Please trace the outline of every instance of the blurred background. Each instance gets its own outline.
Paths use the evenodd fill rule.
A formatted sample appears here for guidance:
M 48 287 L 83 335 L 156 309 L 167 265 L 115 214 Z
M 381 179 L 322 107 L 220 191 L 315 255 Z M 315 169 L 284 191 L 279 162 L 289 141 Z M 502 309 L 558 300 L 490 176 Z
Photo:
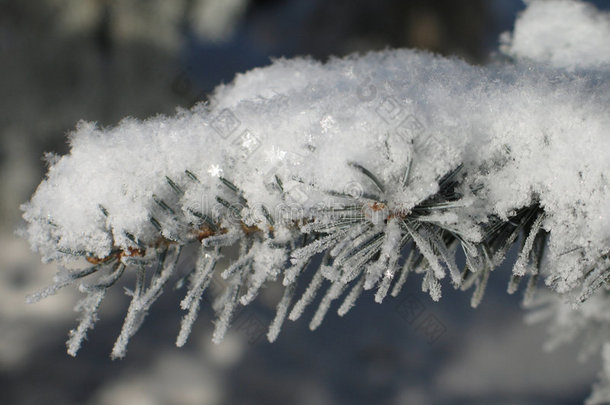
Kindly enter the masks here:
M 231 332 L 220 346 L 211 343 L 213 312 L 205 305 L 186 348 L 173 347 L 181 316 L 178 305 L 182 292 L 168 290 L 156 304 L 139 333 L 132 339 L 127 359 L 112 362 L 108 356 L 121 326 L 128 299 L 118 289 L 105 300 L 97 326 L 76 359 L 66 355 L 64 342 L 78 315 L 72 310 L 80 295 L 72 288 L 35 305 L 25 305 L 24 296 L 51 282 L 55 266 L 41 264 L 38 256 L 14 232 L 22 225 L 19 205 L 27 200 L 45 173 L 44 152 L 67 153 L 66 135 L 81 118 L 108 127 L 126 116 L 142 118 L 157 114 L 172 114 L 177 106 L 187 107 L 204 100 L 217 84 L 230 82 L 236 73 L 268 64 L 272 58 L 308 55 L 321 60 L 336 55 L 399 47 L 421 48 L 445 55 L 456 55 L 476 64 L 485 64 L 496 49 L 499 33 L 511 30 L 517 13 L 524 7 L 520 0 L 334 0 L 30 0 L 0 0 L 0 404 L 582 404 L 599 369 L 598 361 L 578 362 L 576 346 L 568 346 L 550 354 L 543 352 L 545 325 L 524 325 L 519 296 L 505 294 L 509 272 L 499 269 L 492 279 L 482 306 L 475 311 L 469 307 L 470 294 L 456 293 L 445 287 L 442 301 L 434 304 L 420 289 L 420 281 L 413 279 L 401 297 L 376 305 L 371 296 L 364 297 L 344 319 L 330 313 L 319 330 L 310 333 L 307 319 L 287 323 L 277 342 L 269 345 L 264 335 L 279 296 L 272 287 L 252 307 L 240 313 Z M 599 0 L 596 6 L 609 9 L 608 2 Z M 435 330 L 429 329 L 423 321 L 432 319 Z

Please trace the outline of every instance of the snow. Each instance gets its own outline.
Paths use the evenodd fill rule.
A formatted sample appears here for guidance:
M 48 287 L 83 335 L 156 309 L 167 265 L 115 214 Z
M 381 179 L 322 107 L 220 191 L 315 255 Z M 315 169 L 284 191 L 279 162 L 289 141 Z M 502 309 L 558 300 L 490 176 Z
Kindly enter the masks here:
M 586 2 L 570 0 L 541 0 L 535 1 L 529 0 L 527 8 L 517 20 L 513 34 L 505 33 L 501 38 L 501 50 L 508 55 L 521 59 L 526 59 L 552 65 L 559 68 L 565 68 L 572 71 L 578 69 L 607 69 L 610 62 L 610 13 L 597 10 L 594 6 Z
M 538 278 L 538 267 L 547 284 L 559 293 L 573 292 L 587 298 L 595 293 L 607 275 L 610 234 L 610 136 L 610 74 L 608 70 L 610 19 L 580 1 L 531 1 L 515 25 L 514 34 L 504 34 L 502 50 L 517 62 L 496 62 L 482 68 L 463 61 L 411 50 L 391 50 L 331 59 L 325 64 L 306 58 L 276 60 L 269 66 L 238 75 L 232 83 L 217 87 L 210 104 L 179 111 L 174 117 L 159 116 L 143 121 L 127 118 L 111 129 L 82 121 L 70 135 L 70 154 L 49 159 L 49 172 L 23 210 L 28 226 L 23 232 L 44 260 L 70 261 L 84 257 L 95 263 L 113 258 L 124 264 L 150 260 L 171 250 L 169 265 L 160 269 L 147 288 L 139 276 L 128 315 L 112 355 L 123 357 L 128 340 L 174 270 L 182 246 L 201 240 L 200 258 L 182 309 L 188 310 L 177 344 L 184 344 L 199 309 L 199 302 L 221 248 L 239 244 L 241 259 L 223 273 L 228 286 L 213 305 L 219 315 L 213 341 L 223 338 L 238 305 L 251 302 L 265 283 L 281 278 L 288 291 L 281 301 L 268 337 L 274 341 L 285 318 L 296 320 L 317 295 L 323 296 L 309 327 L 318 327 L 334 301 L 349 291 L 338 312 L 345 314 L 363 291 L 377 287 L 376 301 L 382 302 L 395 278 L 392 295 L 397 295 L 409 271 L 423 274 L 422 289 L 438 300 L 447 270 L 454 287 L 476 286 L 471 305 L 480 304 L 490 273 L 523 230 L 523 247 L 513 276 Z M 70 346 L 77 349 L 94 319 L 99 300 L 90 297 L 81 304 L 85 316 Z M 325 255 L 303 295 L 292 305 L 293 289 L 310 261 L 318 254 Z M 466 255 L 471 276 L 464 281 L 452 259 L 459 244 Z M 490 228 L 500 222 L 511 234 L 505 247 L 489 241 Z M 403 264 L 398 253 L 410 242 L 421 254 Z M 548 233 L 547 248 L 542 258 L 534 251 L 544 232 Z M 511 217 L 523 222 L 511 228 Z M 570 20 L 568 29 L 559 23 Z

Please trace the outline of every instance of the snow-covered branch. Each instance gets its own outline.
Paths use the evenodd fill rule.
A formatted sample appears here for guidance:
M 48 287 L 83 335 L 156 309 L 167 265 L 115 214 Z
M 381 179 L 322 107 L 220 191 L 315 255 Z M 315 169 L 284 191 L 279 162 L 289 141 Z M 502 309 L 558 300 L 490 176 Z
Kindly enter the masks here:
M 202 104 L 169 118 L 160 116 L 142 121 L 127 118 L 111 129 L 81 122 L 70 136 L 71 154 L 49 158 L 49 173 L 23 211 L 28 224 L 25 235 L 45 260 L 88 260 L 90 269 L 60 277 L 57 286 L 40 293 L 45 296 L 68 284 L 99 275 L 105 278 L 83 286 L 82 324 L 70 334 L 70 354 L 74 354 L 93 323 L 105 286 L 110 287 L 124 271 L 136 271 L 137 279 L 126 321 L 112 356 L 123 357 L 128 341 L 174 271 L 182 246 L 199 244 L 198 259 L 181 309 L 187 310 L 177 342 L 184 345 L 223 248 L 239 245 L 240 257 L 222 273 L 227 286 L 214 305 L 219 317 L 213 339 L 221 340 L 237 307 L 251 302 L 266 283 L 281 279 L 286 289 L 268 335 L 274 341 L 286 317 L 295 321 L 318 294 L 323 296 L 309 326 L 318 327 L 336 299 L 340 315 L 344 315 L 364 291 L 374 289 L 378 303 L 389 293 L 398 295 L 408 273 L 421 273 L 422 288 L 438 301 L 446 277 L 454 288 L 474 288 L 473 307 L 482 301 L 487 279 L 514 244 L 521 245 L 509 291 L 516 291 L 521 279 L 527 279 L 526 296 L 532 303 L 540 279 L 562 299 L 577 303 L 600 299 L 607 307 L 610 270 L 610 123 L 609 18 L 576 1 L 533 1 L 517 23 L 515 33 L 504 35 L 502 49 L 513 59 L 478 68 L 459 60 L 411 50 L 394 50 L 334 59 L 324 64 L 309 59 L 277 60 L 272 65 L 237 76 L 233 83 L 216 89 L 210 105 Z M 315 274 L 300 296 L 294 294 L 308 267 Z M 570 30 L 555 29 L 567 14 L 574 23 Z M 457 267 L 456 252 L 465 255 L 466 266 Z

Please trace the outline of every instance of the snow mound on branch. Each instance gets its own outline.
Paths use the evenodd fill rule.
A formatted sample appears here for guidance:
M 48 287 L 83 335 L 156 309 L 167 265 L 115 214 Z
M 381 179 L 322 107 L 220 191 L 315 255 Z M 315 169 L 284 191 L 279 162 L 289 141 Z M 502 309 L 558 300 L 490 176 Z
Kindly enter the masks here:
M 584 2 L 572 0 L 529 0 L 527 9 L 518 17 L 513 34 L 505 33 L 501 38 L 501 50 L 508 55 L 521 59 L 526 59 L 546 63 L 559 68 L 565 68 L 570 70 L 586 68 L 591 69 L 607 69 L 610 62 L 610 13 L 597 10 L 593 5 Z

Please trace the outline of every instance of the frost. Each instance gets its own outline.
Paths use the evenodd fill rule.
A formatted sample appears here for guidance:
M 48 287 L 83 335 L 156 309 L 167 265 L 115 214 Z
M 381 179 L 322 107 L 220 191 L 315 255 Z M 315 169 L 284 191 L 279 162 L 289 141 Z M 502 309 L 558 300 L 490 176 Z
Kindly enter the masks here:
M 73 355 L 92 326 L 106 285 L 110 287 L 124 270 L 136 272 L 136 283 L 124 325 L 111 355 L 124 357 L 128 342 L 173 274 L 182 270 L 176 265 L 183 247 L 196 243 L 198 255 L 181 308 L 186 311 L 176 344 L 185 345 L 222 251 L 229 247 L 239 248 L 238 258 L 220 272 L 226 285 L 212 305 L 218 316 L 213 341 L 221 341 L 240 306 L 251 304 L 267 283 L 280 280 L 285 289 L 267 337 L 275 341 L 285 319 L 296 320 L 320 297 L 309 327 L 315 330 L 342 296 L 337 313 L 344 316 L 364 292 L 373 289 L 376 302 L 399 294 L 407 279 L 420 277 L 423 289 L 436 301 L 447 278 L 454 288 L 474 290 L 471 301 L 473 308 L 482 302 L 489 277 L 516 243 L 520 249 L 508 290 L 514 293 L 526 276 L 525 302 L 535 303 L 542 279 L 555 296 L 579 305 L 582 312 L 598 301 L 607 307 L 610 245 L 610 137 L 609 18 L 578 1 L 531 1 L 518 21 L 513 36 L 505 35 L 503 49 L 518 63 L 494 63 L 484 68 L 418 51 L 394 50 L 332 59 L 324 64 L 309 59 L 277 60 L 272 65 L 241 74 L 230 84 L 217 87 L 210 104 L 179 111 L 174 117 L 157 116 L 142 122 L 127 118 L 111 129 L 81 122 L 70 136 L 70 154 L 55 159 L 30 202 L 23 206 L 27 227 L 24 234 L 44 259 L 65 262 L 84 259 L 92 263 L 88 271 L 59 274 L 55 285 L 31 297 L 36 300 L 74 282 L 106 270 L 111 276 L 81 290 L 88 295 L 81 304 L 81 324 L 70 334 L 69 351 Z M 574 22 L 567 31 L 556 26 L 567 14 Z M 467 258 L 462 270 L 455 259 L 459 251 Z
M 181 309 L 189 311 L 183 318 L 179 334 L 176 341 L 177 347 L 182 347 L 186 342 L 191 331 L 193 323 L 196 319 L 198 314 L 203 293 L 208 286 L 212 278 L 215 267 L 219 257 L 218 248 L 213 255 L 204 252 L 200 252 L 197 261 L 195 270 L 191 276 L 191 285 L 187 294 L 180 304 Z

